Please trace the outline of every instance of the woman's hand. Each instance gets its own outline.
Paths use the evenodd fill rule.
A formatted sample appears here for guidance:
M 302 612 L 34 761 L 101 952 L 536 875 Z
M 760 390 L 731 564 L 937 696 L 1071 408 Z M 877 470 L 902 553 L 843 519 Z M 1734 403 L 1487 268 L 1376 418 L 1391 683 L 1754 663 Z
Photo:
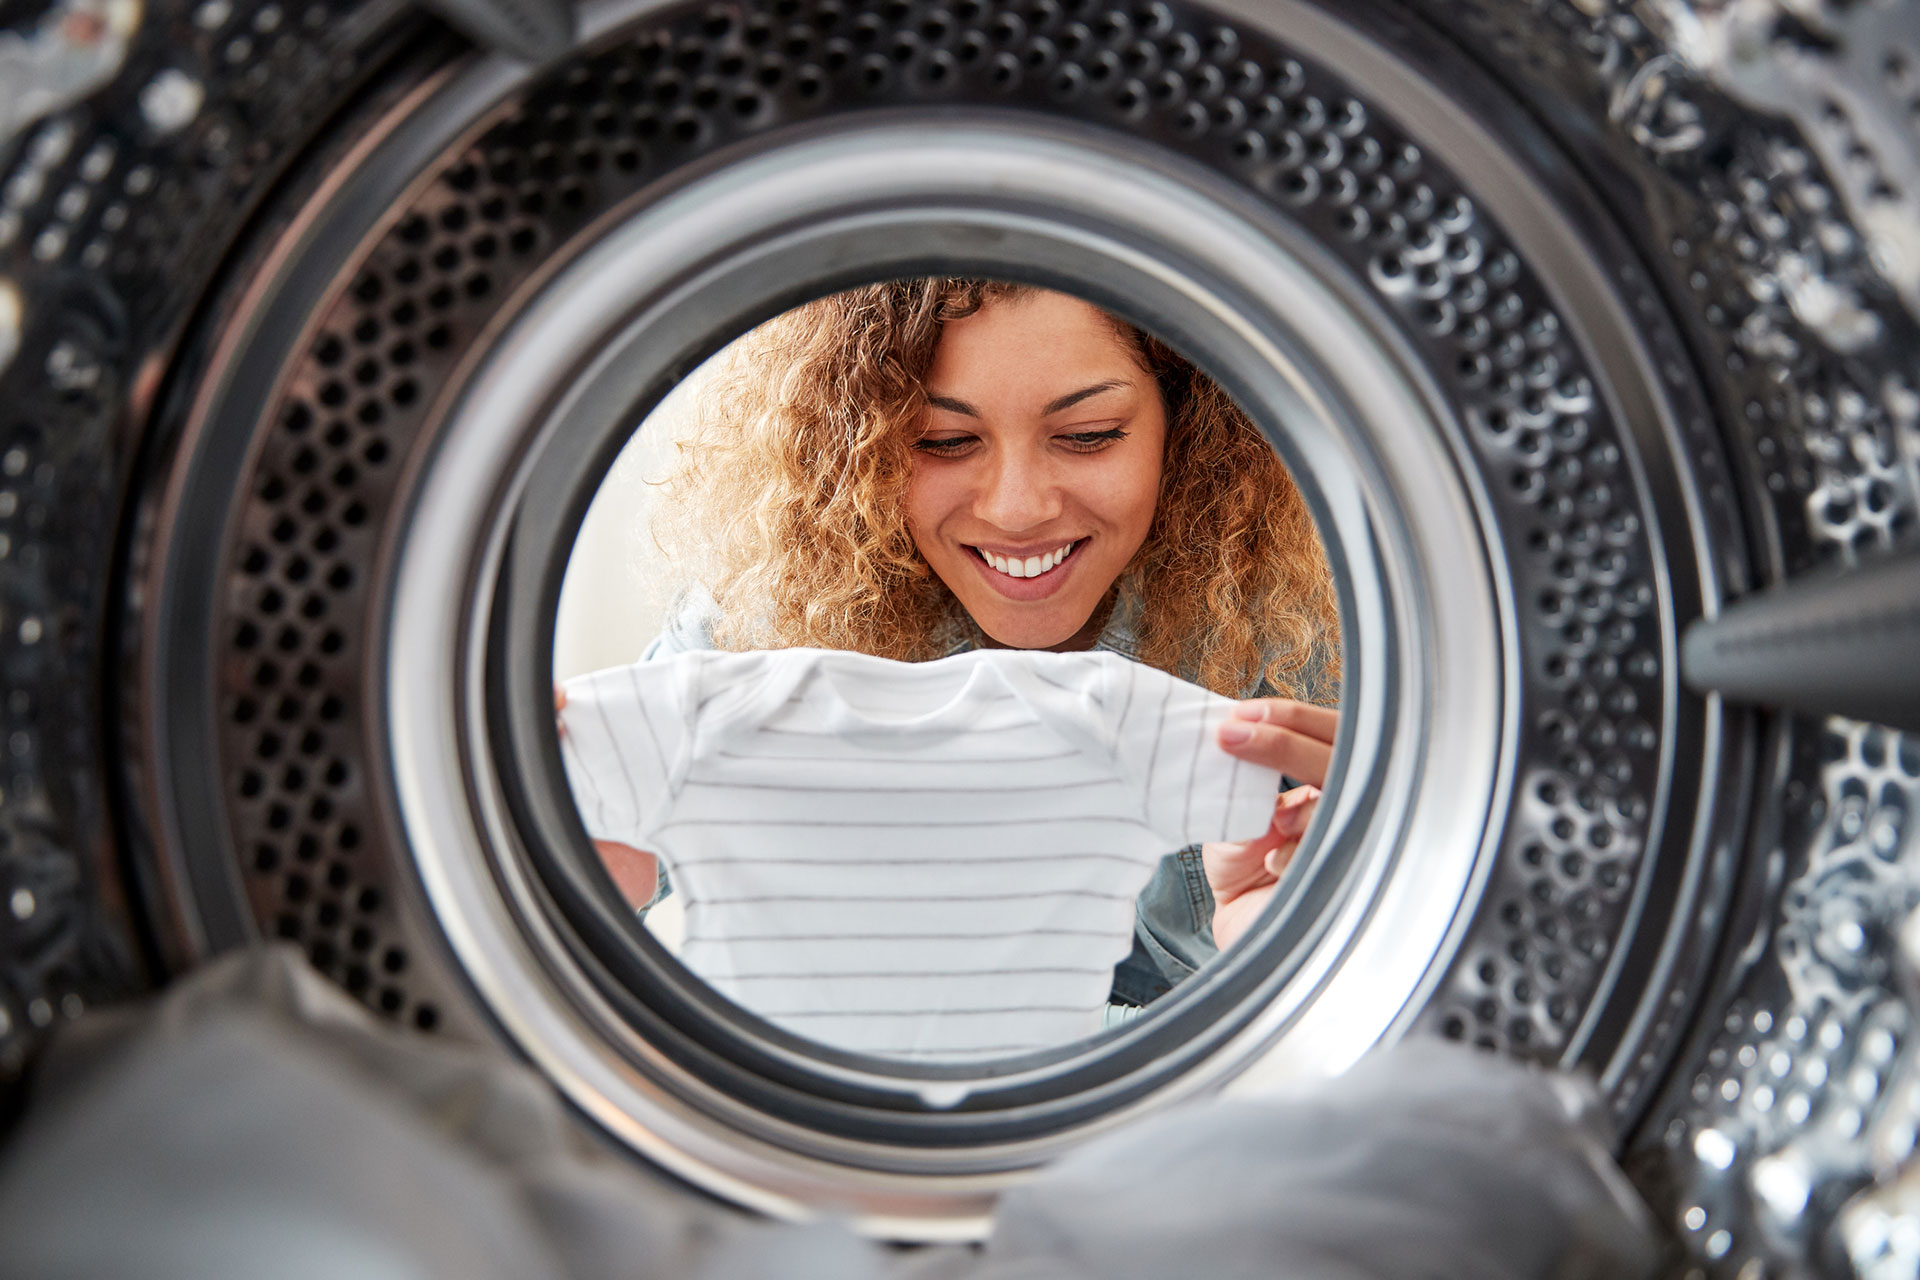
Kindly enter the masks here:
M 1259 699 L 1238 704 L 1219 732 L 1219 745 L 1233 756 L 1280 771 L 1307 784 L 1278 795 L 1269 831 L 1250 842 L 1203 844 L 1202 859 L 1215 902 L 1213 927 L 1216 944 L 1223 950 L 1235 943 L 1270 901 L 1279 877 L 1298 848 L 1300 838 L 1310 823 L 1324 783 L 1339 719 L 1336 711 L 1284 699 Z
M 1239 702 L 1218 732 L 1219 745 L 1231 755 L 1273 769 L 1316 787 L 1323 786 L 1338 725 L 1338 711 L 1286 699 L 1270 698 Z
M 594 840 L 593 845 L 610 877 L 619 889 L 628 905 L 637 910 L 652 903 L 658 892 L 658 867 L 655 855 L 618 842 Z M 556 716 L 565 709 L 568 701 L 564 690 L 557 682 L 553 687 Z M 560 733 L 566 733 L 563 722 L 558 728 Z

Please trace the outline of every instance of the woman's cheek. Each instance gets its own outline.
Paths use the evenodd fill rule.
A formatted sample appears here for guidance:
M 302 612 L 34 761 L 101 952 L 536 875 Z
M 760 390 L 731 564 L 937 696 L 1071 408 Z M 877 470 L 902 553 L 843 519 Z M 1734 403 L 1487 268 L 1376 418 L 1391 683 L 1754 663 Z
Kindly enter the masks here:
M 907 505 L 905 525 L 909 536 L 922 567 L 928 573 L 945 581 L 947 576 L 939 570 L 939 545 L 931 528 L 919 516 L 910 500 Z
M 1115 473 L 1107 478 L 1101 503 L 1109 520 L 1114 527 L 1144 536 L 1150 524 L 1159 498 L 1160 472 L 1158 467 L 1140 465 L 1130 461 L 1128 465 L 1114 469 Z
M 903 500 L 906 527 L 913 542 L 922 559 L 928 558 L 929 529 L 925 514 L 927 503 L 926 485 L 922 469 L 916 465 L 910 475 Z

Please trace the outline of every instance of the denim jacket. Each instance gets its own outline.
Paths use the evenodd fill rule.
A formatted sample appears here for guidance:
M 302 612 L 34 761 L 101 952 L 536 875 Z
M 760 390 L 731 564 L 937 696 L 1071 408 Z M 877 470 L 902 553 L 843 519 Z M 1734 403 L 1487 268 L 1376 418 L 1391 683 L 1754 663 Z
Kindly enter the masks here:
M 1137 900 L 1132 953 L 1115 968 L 1111 1002 L 1122 1007 L 1141 1008 L 1164 995 L 1218 953 L 1212 932 L 1214 902 L 1197 843 L 1164 856 Z M 713 635 L 714 605 L 704 592 L 694 591 L 685 595 L 667 629 L 642 652 L 642 661 L 684 652 L 718 648 Z M 1131 613 L 1118 606 L 1093 646 L 1137 661 L 1137 641 Z M 978 648 L 970 628 L 955 632 L 944 657 Z M 665 868 L 661 866 L 655 902 L 669 891 Z M 1245 696 L 1254 697 L 1269 692 L 1264 685 Z

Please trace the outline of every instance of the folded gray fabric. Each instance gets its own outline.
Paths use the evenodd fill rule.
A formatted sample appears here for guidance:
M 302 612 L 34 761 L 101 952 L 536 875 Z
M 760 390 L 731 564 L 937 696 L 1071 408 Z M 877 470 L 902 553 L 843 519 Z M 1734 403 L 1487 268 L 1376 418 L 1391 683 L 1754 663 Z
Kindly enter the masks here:
M 839 1266 L 834 1277 L 879 1276 L 885 1255 L 839 1228 L 798 1228 L 758 1222 L 616 1157 L 587 1138 L 543 1080 L 495 1047 L 464 1045 L 383 1025 L 306 965 L 296 950 L 279 947 L 228 957 L 181 981 L 151 1005 L 89 1015 L 59 1037 L 37 1068 L 28 1116 L 0 1153 L 0 1273 L 44 1280 L 132 1276 L 155 1280 L 353 1277 L 357 1280 L 613 1280 L 618 1276 L 697 1280 L 710 1260 L 752 1254 L 759 1236 L 776 1236 Z M 771 1266 L 759 1274 L 828 1274 Z
M 486 1280 L 661 1278 L 676 1280 L 1131 1280 L 1172 1276 L 1504 1280 L 1578 1280 L 1648 1275 L 1655 1257 L 1649 1219 L 1605 1153 L 1590 1092 L 1574 1081 L 1427 1042 L 1375 1054 L 1345 1077 L 1262 1100 L 1188 1104 L 1090 1144 L 1007 1197 L 987 1245 L 901 1251 L 866 1242 L 838 1224 L 772 1225 L 719 1205 L 590 1141 L 539 1077 L 498 1049 L 421 1036 L 379 1023 L 285 948 L 270 948 L 210 965 L 146 1006 L 90 1015 L 58 1038 L 38 1068 L 25 1121 L 0 1152 L 0 1273 L 48 1279 L 133 1275 L 159 1280 L 271 1276 Z
M 1619 1280 L 1651 1275 L 1659 1259 L 1651 1217 L 1608 1155 L 1603 1115 L 1592 1089 L 1570 1076 L 1533 1070 L 1439 1041 L 1417 1040 L 1374 1054 L 1341 1078 L 1301 1085 L 1259 1100 L 1213 1100 L 1173 1109 L 1081 1149 L 1003 1200 L 987 1255 L 1012 1269 L 987 1271 L 979 1280 L 1043 1274 L 1121 1280 L 1196 1274 L 1215 1280 L 1261 1277 L 1320 1280 Z

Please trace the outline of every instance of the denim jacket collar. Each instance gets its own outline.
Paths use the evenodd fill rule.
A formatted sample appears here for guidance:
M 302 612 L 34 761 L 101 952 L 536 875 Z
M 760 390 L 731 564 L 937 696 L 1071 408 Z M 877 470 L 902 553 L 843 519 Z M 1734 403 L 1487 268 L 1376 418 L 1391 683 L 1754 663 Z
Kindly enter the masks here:
M 1110 617 L 1090 649 L 1115 653 L 1130 660 L 1138 661 L 1138 644 L 1135 620 L 1137 604 L 1129 597 L 1123 597 L 1115 603 Z M 980 648 L 978 628 L 968 623 L 954 625 L 952 638 L 942 656 L 952 656 Z

